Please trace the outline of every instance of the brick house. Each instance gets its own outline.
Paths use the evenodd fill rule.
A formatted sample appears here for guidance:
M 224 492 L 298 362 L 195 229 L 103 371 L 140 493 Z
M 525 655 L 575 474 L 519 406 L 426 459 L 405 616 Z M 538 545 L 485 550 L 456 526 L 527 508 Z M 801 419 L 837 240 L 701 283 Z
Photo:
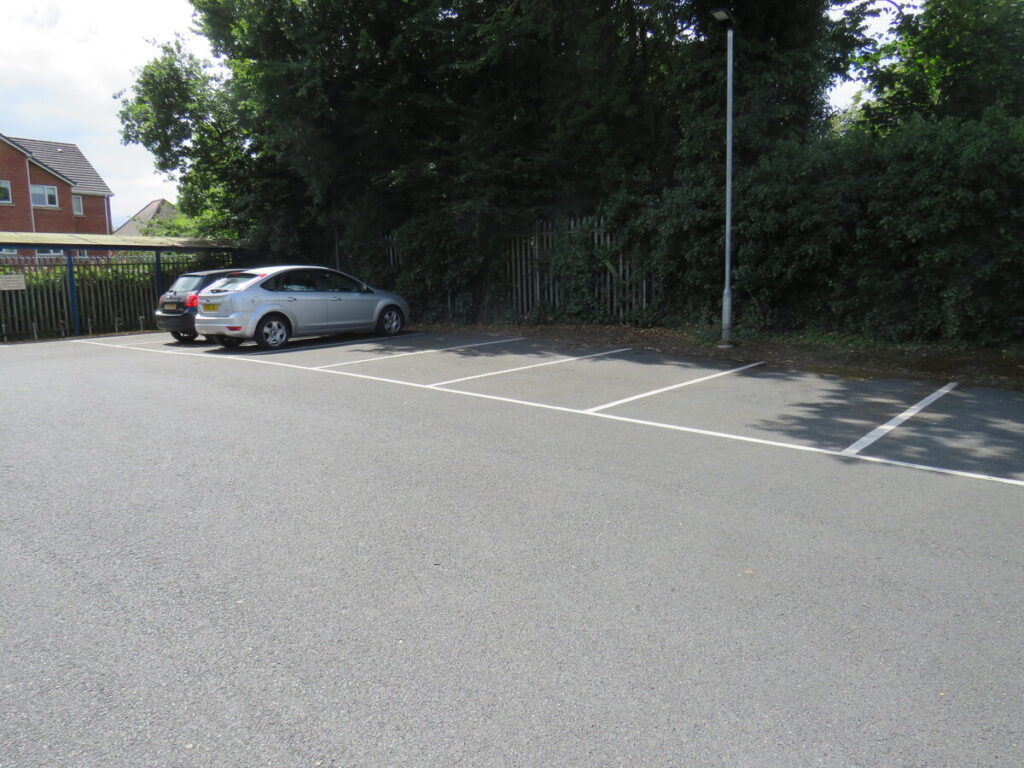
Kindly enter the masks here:
M 9 137 L 0 134 L 0 231 L 37 233 L 112 234 L 110 199 L 113 193 L 75 144 Z M 19 250 L 18 255 L 56 255 L 50 251 Z M 0 255 L 15 255 L 14 249 L 0 249 Z

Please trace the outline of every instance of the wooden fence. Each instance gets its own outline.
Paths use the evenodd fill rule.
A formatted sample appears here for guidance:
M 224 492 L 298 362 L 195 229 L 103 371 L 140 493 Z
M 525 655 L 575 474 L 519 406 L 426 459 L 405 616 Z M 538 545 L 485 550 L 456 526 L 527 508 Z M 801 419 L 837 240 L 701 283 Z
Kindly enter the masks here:
M 11 341 L 69 336 L 74 333 L 76 307 L 78 334 L 89 334 L 155 329 L 154 311 L 157 297 L 178 274 L 189 271 L 231 266 L 231 256 L 222 254 L 162 254 L 159 259 L 153 254 L 128 254 L 97 257 L 88 256 L 26 257 L 0 256 L 0 330 L 0 341 Z

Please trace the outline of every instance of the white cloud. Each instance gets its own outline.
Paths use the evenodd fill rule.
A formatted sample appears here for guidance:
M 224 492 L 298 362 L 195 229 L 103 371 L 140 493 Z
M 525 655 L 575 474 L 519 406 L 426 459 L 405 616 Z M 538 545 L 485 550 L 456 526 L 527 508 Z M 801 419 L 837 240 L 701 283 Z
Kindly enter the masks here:
M 152 157 L 138 146 L 126 147 L 120 141 L 119 105 L 112 95 L 132 86 L 135 71 L 158 53 L 153 44 L 170 41 L 176 33 L 182 33 L 189 48 L 200 57 L 211 58 L 205 39 L 191 33 L 193 8 L 186 0 L 166 0 L 142 5 L 132 0 L 38 0 L 31 7 L 10 2 L 0 13 L 0 29 L 4 30 L 5 69 L 0 84 L 0 135 L 76 143 L 115 194 L 111 204 L 115 227 L 155 198 L 176 199 L 176 186 L 154 171 Z

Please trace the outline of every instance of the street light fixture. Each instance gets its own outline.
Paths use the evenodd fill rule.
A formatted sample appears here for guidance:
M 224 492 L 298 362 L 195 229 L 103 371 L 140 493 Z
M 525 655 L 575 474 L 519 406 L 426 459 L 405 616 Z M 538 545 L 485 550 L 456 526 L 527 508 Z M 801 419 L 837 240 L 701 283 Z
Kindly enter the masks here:
M 711 11 L 711 15 L 715 18 L 716 21 L 729 24 L 731 27 L 735 27 L 737 23 L 733 14 L 727 8 L 719 8 Z
M 727 8 L 719 8 L 711 11 L 712 18 L 727 27 L 727 109 L 726 132 L 726 191 L 725 214 L 725 284 L 722 305 L 722 339 L 717 348 L 724 349 L 732 348 L 732 300 L 731 277 L 732 243 L 732 176 L 733 90 L 733 42 L 734 30 L 737 25 L 736 17 Z

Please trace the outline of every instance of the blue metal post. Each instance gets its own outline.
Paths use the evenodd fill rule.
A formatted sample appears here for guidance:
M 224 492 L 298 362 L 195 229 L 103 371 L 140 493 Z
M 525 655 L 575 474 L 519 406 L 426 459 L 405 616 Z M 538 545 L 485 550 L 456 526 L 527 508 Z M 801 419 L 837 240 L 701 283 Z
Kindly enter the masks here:
M 162 268 L 162 253 L 158 249 L 155 253 L 155 271 L 156 291 L 158 297 L 164 293 L 164 276 Z
M 76 336 L 80 335 L 80 317 L 74 270 L 74 260 L 70 248 L 66 253 L 68 291 L 71 315 L 72 335 Z

